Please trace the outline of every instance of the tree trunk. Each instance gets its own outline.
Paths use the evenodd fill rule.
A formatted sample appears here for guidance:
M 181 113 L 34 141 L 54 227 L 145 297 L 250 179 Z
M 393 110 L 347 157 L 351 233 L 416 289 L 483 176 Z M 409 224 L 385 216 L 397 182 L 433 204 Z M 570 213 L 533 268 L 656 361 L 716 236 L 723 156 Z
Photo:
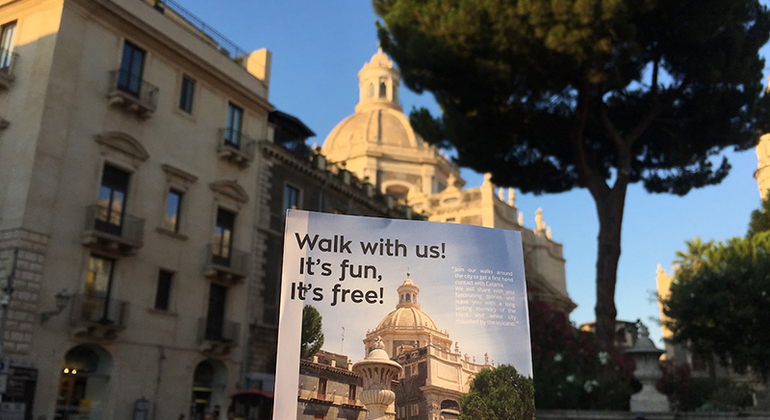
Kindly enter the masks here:
M 602 348 L 610 349 L 614 346 L 615 334 L 615 321 L 617 312 L 614 302 L 618 264 L 621 251 L 621 231 L 627 184 L 625 177 L 621 176 L 609 192 L 600 196 L 594 195 L 599 221 L 598 252 L 596 276 L 596 287 L 597 297 L 595 309 L 596 320 L 595 333 Z

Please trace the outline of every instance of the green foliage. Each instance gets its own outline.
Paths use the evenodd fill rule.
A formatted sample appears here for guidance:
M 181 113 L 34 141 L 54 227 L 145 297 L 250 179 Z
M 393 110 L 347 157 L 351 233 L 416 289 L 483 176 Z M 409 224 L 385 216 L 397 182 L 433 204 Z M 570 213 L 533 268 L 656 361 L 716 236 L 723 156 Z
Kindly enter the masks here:
M 633 361 L 624 359 L 619 351 L 602 352 L 595 335 L 575 328 L 563 313 L 551 310 L 548 305 L 540 302 L 530 302 L 529 306 L 535 394 L 535 403 L 538 409 L 564 409 L 627 410 L 629 398 L 632 392 L 632 383 Z
M 385 22 L 379 33 L 382 46 L 400 66 L 406 85 L 415 90 L 433 92 L 443 112 L 444 137 L 459 150 L 459 162 L 482 172 L 492 171 L 495 183 L 518 186 L 525 192 L 561 192 L 590 182 L 581 172 L 581 154 L 587 154 L 586 170 L 606 181 L 613 177 L 613 169 L 628 169 L 631 182 L 643 182 L 649 191 L 685 194 L 692 188 L 719 182 L 727 174 L 728 165 L 714 167 L 708 159 L 726 145 L 746 149 L 755 145 L 757 122 L 765 108 L 759 100 L 763 87 L 763 63 L 757 52 L 768 39 L 770 16 L 757 0 L 658 1 L 636 0 L 457 0 L 449 1 L 373 0 L 375 9 Z M 622 152 L 629 153 L 629 168 L 619 168 Z M 571 144 L 576 129 L 581 131 L 582 144 Z M 585 101 L 586 121 L 580 121 L 579 108 Z
M 381 45 L 399 66 L 406 86 L 418 92 L 432 91 L 443 113 L 430 124 L 428 111 L 413 111 L 411 120 L 428 141 L 454 146 L 458 164 L 492 174 L 495 185 L 518 187 L 522 192 L 553 193 L 586 187 L 596 202 L 600 226 L 597 269 L 597 333 L 605 348 L 611 347 L 615 313 L 614 296 L 625 194 L 629 183 L 642 183 L 648 191 L 683 195 L 693 189 L 722 182 L 731 167 L 726 159 L 714 161 L 723 148 L 747 149 L 755 145 L 757 131 L 769 131 L 770 96 L 763 95 L 763 62 L 758 53 L 770 35 L 770 12 L 756 0 L 426 0 L 372 0 L 376 13 L 383 18 L 378 31 Z
M 758 233 L 770 231 L 770 199 L 766 199 L 762 201 L 762 208 L 752 211 L 749 224 L 748 235 L 752 236 Z
M 695 270 L 701 266 L 705 262 L 704 258 L 706 251 L 712 247 L 714 243 L 714 241 L 703 242 L 700 237 L 696 237 L 685 242 L 687 247 L 687 251 L 676 251 L 677 259 L 673 262 L 678 265 L 680 270 Z
M 689 365 L 675 366 L 671 363 L 665 363 L 663 370 L 663 377 L 658 385 L 658 390 L 667 395 L 672 404 L 672 408 L 676 411 L 719 411 L 723 412 L 738 411 L 752 406 L 753 402 L 750 388 L 745 384 L 736 384 L 727 379 L 713 380 L 706 378 L 692 378 Z
M 664 313 L 673 320 L 666 324 L 672 330 L 676 342 L 685 343 L 697 354 L 708 358 L 711 354 L 717 355 L 724 366 L 728 363 L 733 369 L 741 373 L 750 367 L 752 372 L 765 378 L 770 374 L 770 336 L 767 332 L 767 327 L 770 323 L 770 232 L 763 232 L 747 238 L 736 238 L 713 246 L 705 251 L 705 263 L 696 270 L 678 270 L 672 283 L 670 297 L 663 301 Z
M 322 317 L 315 307 L 306 304 L 303 308 L 301 342 L 301 358 L 306 358 L 310 357 L 322 348 L 324 341 L 324 336 L 322 332 Z
M 462 410 L 458 420 L 533 420 L 535 416 L 534 394 L 532 380 L 518 373 L 514 367 L 507 365 L 502 365 L 492 369 L 484 369 L 479 372 L 471 384 L 469 392 L 462 397 Z

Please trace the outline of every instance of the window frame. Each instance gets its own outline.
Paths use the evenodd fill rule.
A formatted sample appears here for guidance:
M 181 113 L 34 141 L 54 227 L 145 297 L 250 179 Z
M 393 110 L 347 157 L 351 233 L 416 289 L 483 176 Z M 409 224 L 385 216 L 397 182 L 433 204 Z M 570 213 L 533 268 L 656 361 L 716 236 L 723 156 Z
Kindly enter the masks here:
M 214 262 L 219 265 L 230 266 L 232 255 L 236 223 L 237 217 L 237 213 L 218 205 L 216 215 L 212 247 L 212 257 Z
M 191 115 L 193 114 L 195 96 L 196 80 L 183 73 L 180 84 L 179 106 L 179 110 Z
M 283 212 L 282 217 L 285 217 L 288 209 L 297 209 L 301 208 L 301 204 L 302 192 L 301 188 L 299 188 L 292 184 L 286 183 L 283 189 Z M 290 203 L 290 198 L 294 199 Z
M 181 229 L 181 225 L 183 214 L 184 192 L 172 187 L 167 190 L 166 199 L 166 207 L 164 217 L 163 228 L 167 230 L 178 234 Z M 171 226 L 171 219 L 169 219 L 169 208 L 172 202 L 172 197 L 173 195 L 177 196 L 175 212 L 176 219 Z
M 174 282 L 175 272 L 161 268 L 158 271 L 155 299 L 153 305 L 153 309 L 158 311 L 169 312 L 171 311 L 171 307 L 172 291 Z M 160 301 L 165 299 L 165 305 L 159 305 Z M 161 290 L 163 290 L 164 294 L 161 294 Z M 160 306 L 166 306 L 164 307 L 158 307 Z
M 141 91 L 144 73 L 144 68 L 147 56 L 147 52 L 135 44 L 125 39 L 124 41 L 117 81 L 117 88 L 121 91 L 139 98 L 141 95 Z M 137 67 L 135 61 L 138 58 L 138 74 L 134 74 Z M 136 86 L 133 86 L 135 81 Z
M 225 145 L 240 150 L 242 137 L 242 131 L 244 116 L 244 109 L 230 101 L 228 102 L 224 140 Z
M 97 195 L 97 205 L 101 206 L 100 202 L 105 191 L 108 195 L 106 208 L 102 207 L 97 214 L 95 221 L 97 230 L 120 236 L 122 233 L 122 229 L 126 214 L 131 180 L 133 173 L 118 165 L 105 161 L 102 166 L 102 170 Z M 118 211 L 117 220 L 113 220 L 115 215 L 114 203 L 116 199 L 122 199 Z M 118 176 L 125 176 L 125 179 L 118 179 Z M 116 195 L 116 193 L 122 193 L 122 197 Z M 103 210 L 104 216 L 101 215 Z
M 224 339 L 224 335 L 225 325 L 227 321 L 227 303 L 228 287 L 213 282 L 210 283 L 208 303 L 205 327 L 205 340 L 220 341 Z
M 111 296 L 113 292 L 116 274 L 115 273 L 116 259 L 97 254 L 90 254 L 87 264 L 86 277 L 83 287 L 84 304 L 89 301 L 89 304 L 83 308 L 84 312 L 88 308 L 94 309 L 94 304 L 102 304 L 100 320 L 109 320 L 109 308 L 112 300 Z M 103 290 L 98 289 L 99 285 L 98 273 L 94 270 L 92 260 L 101 260 L 109 263 L 109 268 L 107 273 L 106 286 Z M 93 285 L 93 290 L 89 292 L 89 283 Z M 103 292 L 103 296 L 99 296 L 99 292 Z
M 18 26 L 18 21 L 14 20 L 6 23 L 0 26 L 0 72 L 5 73 L 10 73 L 13 63 L 13 58 L 15 46 L 15 39 Z

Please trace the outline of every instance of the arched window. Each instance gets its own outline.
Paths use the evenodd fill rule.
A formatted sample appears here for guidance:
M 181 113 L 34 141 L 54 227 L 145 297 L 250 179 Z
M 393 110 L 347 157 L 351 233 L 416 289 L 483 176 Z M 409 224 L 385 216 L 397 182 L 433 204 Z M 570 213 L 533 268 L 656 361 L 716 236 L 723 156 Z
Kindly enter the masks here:
M 381 78 L 379 84 L 379 98 L 385 98 L 386 96 L 386 86 L 385 79 L 383 78 Z

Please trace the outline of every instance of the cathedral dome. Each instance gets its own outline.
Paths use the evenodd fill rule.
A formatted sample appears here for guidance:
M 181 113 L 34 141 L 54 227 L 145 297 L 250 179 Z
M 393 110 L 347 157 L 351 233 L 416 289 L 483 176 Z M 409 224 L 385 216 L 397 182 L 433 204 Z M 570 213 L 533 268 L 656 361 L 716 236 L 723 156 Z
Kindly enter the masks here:
M 399 308 L 391 312 L 382 319 L 377 328 L 377 330 L 393 327 L 424 327 L 435 330 L 439 330 L 432 318 L 418 308 L 412 307 L 407 308 Z
M 354 150 L 357 146 L 365 148 L 370 145 L 392 146 L 409 149 L 417 148 L 422 149 L 426 147 L 422 139 L 414 132 L 408 119 L 403 113 L 387 108 L 381 108 L 353 114 L 347 117 L 334 128 L 326 139 L 323 146 L 325 154 L 344 152 L 340 149 Z
M 403 284 L 397 289 L 399 296 L 399 302 L 395 310 L 391 312 L 382 319 L 376 330 L 388 329 L 395 327 L 423 327 L 438 331 L 438 327 L 429 315 L 421 311 L 418 301 L 419 289 L 408 276 Z

